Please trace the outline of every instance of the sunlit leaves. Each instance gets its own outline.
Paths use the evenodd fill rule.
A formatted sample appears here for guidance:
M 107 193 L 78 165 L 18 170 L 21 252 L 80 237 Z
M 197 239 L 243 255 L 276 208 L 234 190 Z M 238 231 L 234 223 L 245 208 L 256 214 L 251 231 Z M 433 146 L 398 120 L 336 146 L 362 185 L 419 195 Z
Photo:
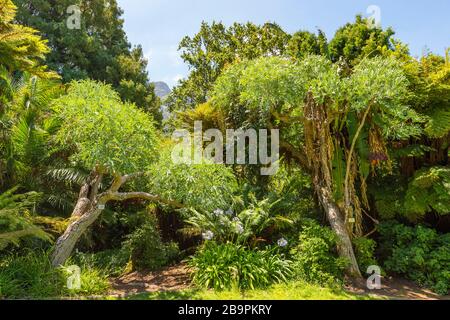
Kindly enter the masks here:
M 19 71 L 26 71 L 44 77 L 54 77 L 54 74 L 46 71 L 46 67 L 41 65 L 40 62 L 49 51 L 45 41 L 37 34 L 37 30 L 13 23 L 13 20 L 16 14 L 17 8 L 11 0 L 0 0 L 0 66 L 5 66 L 10 72 Z
M 443 167 L 433 167 L 429 169 L 423 169 L 417 172 L 414 178 L 409 184 L 405 199 L 405 206 L 408 211 L 409 218 L 413 219 L 420 217 L 433 210 L 442 215 L 446 215 L 450 213 L 450 169 Z
M 166 150 L 162 152 L 160 161 L 150 167 L 148 175 L 148 186 L 151 192 L 162 196 L 168 199 L 173 199 L 188 206 L 194 207 L 199 210 L 212 211 L 218 208 L 229 208 L 231 204 L 233 195 L 237 189 L 237 181 L 230 168 L 220 165 L 209 163 L 191 165 L 185 164 L 175 164 L 170 157 L 170 147 L 166 147 Z
M 350 93 L 351 95 L 349 99 L 356 110 L 361 110 L 365 108 L 370 104 L 375 104 L 382 105 L 389 108 L 389 103 L 398 103 L 401 98 L 406 94 L 407 88 L 407 80 L 400 67 L 396 61 L 391 59 L 376 58 L 374 59 L 366 59 L 356 66 L 354 72 L 349 80 Z
M 71 145 L 75 150 L 71 158 L 75 162 L 92 169 L 97 166 L 111 173 L 126 173 L 143 171 L 147 167 L 157 158 L 157 152 L 158 139 L 154 128 L 152 119 L 146 114 L 133 105 L 121 102 L 118 95 L 109 86 L 91 81 L 73 82 L 66 95 L 55 101 L 55 111 L 62 122 L 61 129 L 58 133 L 56 138 L 59 143 Z

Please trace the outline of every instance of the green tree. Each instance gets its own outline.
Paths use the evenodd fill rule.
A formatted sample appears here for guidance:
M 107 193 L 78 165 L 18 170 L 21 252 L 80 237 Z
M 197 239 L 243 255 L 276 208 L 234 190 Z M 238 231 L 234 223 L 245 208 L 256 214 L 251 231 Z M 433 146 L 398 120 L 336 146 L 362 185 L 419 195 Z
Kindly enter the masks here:
M 73 211 L 70 225 L 62 236 L 58 239 L 53 256 L 53 264 L 57 266 L 62 264 L 67 260 L 81 235 L 94 223 L 104 210 L 107 203 L 113 201 L 123 201 L 133 199 L 140 199 L 168 205 L 177 209 L 192 206 L 211 209 L 215 204 L 220 204 L 224 196 L 226 186 L 233 183 L 232 175 L 226 168 L 213 165 L 179 166 L 172 163 L 169 152 L 161 152 L 163 145 L 156 131 L 151 117 L 131 104 L 121 103 L 119 95 L 106 85 L 91 81 L 73 82 L 67 94 L 54 102 L 56 116 L 61 119 L 61 127 L 56 136 L 56 142 L 69 146 L 73 151 L 69 159 L 74 166 L 80 166 L 92 171 L 91 175 L 81 188 L 78 200 Z M 145 192 L 126 191 L 127 185 L 146 190 Z M 196 192 L 190 191 L 195 184 Z M 228 177 L 221 180 L 222 175 Z
M 189 77 L 181 81 L 170 96 L 167 103 L 172 110 L 183 110 L 192 108 L 207 101 L 209 92 L 217 78 L 226 66 L 238 60 L 253 59 L 263 56 L 281 55 L 285 53 L 290 36 L 277 25 L 272 23 L 267 23 L 261 26 L 250 23 L 242 24 L 236 23 L 227 28 L 224 24 L 214 22 L 210 24 L 203 22 L 198 33 L 192 37 L 185 37 L 181 42 L 179 48 L 182 58 L 191 70 Z
M 44 78 L 56 78 L 56 73 L 48 72 L 42 63 L 45 55 L 49 50 L 44 39 L 38 36 L 36 30 L 13 23 L 16 12 L 16 6 L 9 0 L 0 0 L 0 143 L 0 188 L 4 187 L 7 182 L 13 183 L 15 179 L 11 179 L 18 171 L 18 166 L 25 170 L 26 164 L 22 160 L 29 159 L 28 165 L 34 163 L 35 158 L 31 159 L 32 154 L 37 155 L 41 152 L 35 148 L 42 140 L 42 132 L 36 122 L 37 114 L 44 103 L 44 92 L 48 90 L 36 85 L 39 77 Z M 47 83 L 51 80 L 42 80 Z M 20 139 L 23 143 L 19 144 Z
M 412 222 L 417 222 L 431 215 L 437 218 L 448 215 L 450 211 L 447 199 L 449 193 L 448 182 L 448 173 L 450 136 L 450 64 L 448 59 L 434 54 L 429 54 L 418 59 L 409 56 L 406 50 L 397 50 L 392 54 L 402 60 L 405 73 L 409 80 L 410 93 L 406 102 L 423 117 L 421 135 L 413 139 L 397 141 L 391 145 L 390 151 L 397 163 L 394 169 L 394 175 L 386 177 L 372 186 L 376 207 L 381 217 L 385 219 L 400 218 L 406 218 Z
M 368 207 L 366 192 L 366 181 L 372 169 L 390 164 L 386 146 L 388 141 L 420 135 L 420 116 L 402 103 L 408 93 L 406 77 L 397 62 L 392 59 L 364 59 L 356 66 L 351 75 L 340 74 L 338 66 L 325 58 L 318 56 L 310 56 L 297 63 L 281 58 L 262 58 L 234 65 L 225 71 L 216 83 L 212 103 L 225 114 L 224 119 L 241 119 L 242 125 L 280 127 L 282 152 L 297 159 L 297 163 L 311 175 L 315 191 L 333 229 L 340 238 L 339 253 L 350 261 L 349 273 L 356 275 L 360 274 L 351 243 L 351 236 L 362 236 L 363 207 Z M 240 112 L 241 117 L 235 117 L 234 112 Z
M 328 56 L 328 43 L 325 34 L 319 30 L 318 35 L 312 33 L 307 31 L 300 31 L 293 34 L 288 44 L 287 50 L 287 54 L 292 57 L 299 59 L 301 59 L 309 55 L 319 55 Z
M 396 33 L 391 29 L 384 30 L 380 28 L 375 28 L 368 19 L 365 19 L 357 15 L 355 23 L 349 23 L 339 29 L 329 44 L 329 54 L 332 61 L 336 62 L 343 58 L 350 64 L 355 65 L 365 57 L 372 57 L 378 55 L 380 55 L 389 50 L 393 50 L 394 46 L 392 42 L 392 36 Z
M 10 73 L 17 71 L 26 71 L 30 73 L 44 77 L 51 77 L 53 74 L 46 71 L 46 67 L 41 63 L 49 51 L 46 41 L 38 35 L 36 30 L 25 26 L 13 23 L 16 16 L 17 7 L 9 0 L 0 0 L 0 71 L 5 69 Z M 4 71 L 2 71 L 0 74 L 4 76 Z
M 59 1 L 39 0 L 35 1 L 21 0 L 13 0 L 19 8 L 16 20 L 21 23 L 37 29 L 48 39 L 49 46 L 52 50 L 47 57 L 46 62 L 51 69 L 57 71 L 66 83 L 73 80 L 89 78 L 111 84 L 120 93 L 122 100 L 132 102 L 152 114 L 156 120 L 160 120 L 159 101 L 155 94 L 153 85 L 149 82 L 147 70 L 147 63 L 140 46 L 132 48 L 123 29 L 122 11 L 115 0 L 65 0 Z M 68 29 L 67 22 L 73 13 L 68 8 L 76 4 L 80 9 L 80 29 Z

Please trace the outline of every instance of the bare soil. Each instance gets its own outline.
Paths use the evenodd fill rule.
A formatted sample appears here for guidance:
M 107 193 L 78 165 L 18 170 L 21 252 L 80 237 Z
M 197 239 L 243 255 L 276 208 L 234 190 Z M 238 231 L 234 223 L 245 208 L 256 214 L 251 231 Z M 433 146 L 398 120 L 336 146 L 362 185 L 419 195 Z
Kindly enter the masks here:
M 348 292 L 361 295 L 369 295 L 377 297 L 382 297 L 394 300 L 450 300 L 450 296 L 440 296 L 429 290 L 420 287 L 413 282 L 403 279 L 394 278 L 388 277 L 390 278 L 383 278 L 381 283 L 382 285 L 381 289 L 377 290 L 371 290 L 367 289 L 366 283 L 361 282 L 348 284 L 345 288 Z
M 170 267 L 160 271 L 146 273 L 140 272 L 134 272 L 112 280 L 112 289 L 111 296 L 127 297 L 133 295 L 145 293 L 166 292 L 171 292 L 182 291 L 191 288 L 191 284 L 189 270 L 184 264 Z
M 190 272 L 186 265 L 181 264 L 176 266 L 169 267 L 161 271 L 145 273 L 141 272 L 134 272 L 112 280 L 112 290 L 109 296 L 122 297 L 128 297 L 139 294 L 152 293 L 179 292 L 193 288 L 190 279 Z M 410 281 L 402 279 L 386 278 L 382 278 L 382 288 L 379 290 L 368 290 L 365 282 L 356 282 L 350 283 L 345 286 L 345 290 L 351 293 L 359 295 L 369 295 L 373 297 L 396 300 L 450 300 L 450 296 L 443 297 L 433 293 L 429 290 L 422 288 Z

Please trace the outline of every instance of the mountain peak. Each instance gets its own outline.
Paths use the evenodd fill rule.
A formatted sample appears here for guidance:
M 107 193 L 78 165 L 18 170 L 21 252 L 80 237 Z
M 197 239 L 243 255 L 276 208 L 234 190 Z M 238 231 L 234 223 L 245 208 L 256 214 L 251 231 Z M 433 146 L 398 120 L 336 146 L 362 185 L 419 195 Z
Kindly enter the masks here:
M 171 89 L 170 88 L 165 82 L 159 81 L 158 82 L 154 82 L 155 92 L 155 93 L 159 98 L 163 98 L 170 94 L 171 93 Z

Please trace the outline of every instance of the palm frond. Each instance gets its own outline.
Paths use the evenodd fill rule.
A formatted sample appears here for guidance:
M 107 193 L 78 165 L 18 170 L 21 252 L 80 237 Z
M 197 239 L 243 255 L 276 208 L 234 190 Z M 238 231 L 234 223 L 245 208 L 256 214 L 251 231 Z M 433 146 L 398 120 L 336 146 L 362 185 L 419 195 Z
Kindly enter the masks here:
M 47 175 L 57 181 L 62 182 L 70 186 L 77 185 L 77 186 L 81 185 L 85 183 L 89 177 L 89 173 L 83 171 L 83 170 L 76 168 L 63 168 L 59 169 L 52 169 L 47 172 Z

